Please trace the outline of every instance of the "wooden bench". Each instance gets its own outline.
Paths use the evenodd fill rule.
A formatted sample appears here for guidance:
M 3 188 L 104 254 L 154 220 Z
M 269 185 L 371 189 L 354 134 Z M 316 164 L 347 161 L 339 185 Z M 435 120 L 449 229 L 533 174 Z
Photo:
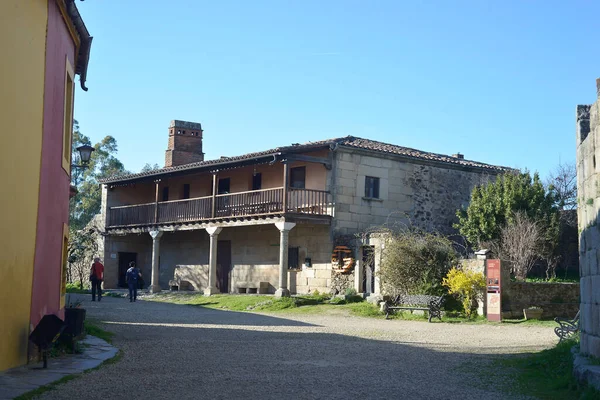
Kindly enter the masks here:
M 580 312 L 579 310 L 573 320 L 569 320 L 565 318 L 555 317 L 554 321 L 560 325 L 554 329 L 555 334 L 559 337 L 559 343 L 568 338 L 579 331 L 579 322 Z
M 386 315 L 386 319 L 389 319 L 389 315 L 397 310 L 417 310 L 428 311 L 428 321 L 431 322 L 432 317 L 438 317 L 441 321 L 441 308 L 444 301 L 443 296 L 419 295 L 397 295 L 394 299 L 386 301 L 383 308 Z
M 236 289 L 237 293 L 256 294 L 256 293 L 261 294 L 267 294 L 269 287 L 269 282 L 237 282 L 234 286 Z

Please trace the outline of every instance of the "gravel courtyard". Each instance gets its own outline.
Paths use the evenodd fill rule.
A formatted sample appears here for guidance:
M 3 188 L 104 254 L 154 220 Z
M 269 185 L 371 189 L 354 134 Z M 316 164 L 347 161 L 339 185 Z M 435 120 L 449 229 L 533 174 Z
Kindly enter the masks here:
M 123 351 L 122 359 L 70 381 L 43 395 L 43 399 L 239 399 L 340 399 L 357 398 L 380 399 L 494 399 L 515 397 L 484 390 L 473 382 L 477 380 L 479 367 L 489 362 L 492 355 L 536 351 L 551 346 L 557 342 L 551 328 L 538 326 L 448 324 L 355 317 L 343 315 L 262 314 L 213 310 L 199 307 L 144 301 L 130 303 L 127 299 L 106 297 L 99 303 L 90 301 L 89 296 L 82 296 L 89 317 L 102 321 L 104 328 L 115 333 L 113 343 Z

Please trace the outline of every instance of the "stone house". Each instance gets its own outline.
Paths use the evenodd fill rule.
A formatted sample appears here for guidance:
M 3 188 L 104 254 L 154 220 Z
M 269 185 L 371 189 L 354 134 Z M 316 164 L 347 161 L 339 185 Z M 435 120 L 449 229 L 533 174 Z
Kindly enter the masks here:
M 205 160 L 202 145 L 203 130 L 200 124 L 175 120 L 170 123 L 165 165 L 162 169 L 116 177 L 103 180 L 101 226 L 106 271 L 105 285 L 108 289 L 124 285 L 124 274 L 130 261 L 136 261 L 154 292 L 175 285 L 211 293 L 274 293 L 278 295 L 330 290 L 341 272 L 346 272 L 358 292 L 377 293 L 379 287 L 376 277 L 378 265 L 376 237 L 356 241 L 356 235 L 375 227 L 409 220 L 425 228 L 451 233 L 457 209 L 468 204 L 472 188 L 509 169 L 468 160 L 460 154 L 446 156 L 350 136 L 281 147 L 234 157 Z M 374 251 L 377 257 L 365 257 Z

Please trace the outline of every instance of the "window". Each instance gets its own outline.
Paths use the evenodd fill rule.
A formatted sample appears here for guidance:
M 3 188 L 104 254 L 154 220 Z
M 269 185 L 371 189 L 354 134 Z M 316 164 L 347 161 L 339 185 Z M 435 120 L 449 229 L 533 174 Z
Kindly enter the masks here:
M 299 261 L 299 247 L 289 247 L 288 250 L 288 269 L 296 269 L 300 268 Z
M 370 198 L 379 199 L 380 178 L 376 177 L 365 176 L 365 197 Z
M 164 187 L 162 191 L 162 201 L 168 201 L 169 199 L 169 187 Z
M 70 174 L 71 162 L 72 129 L 73 125 L 74 76 L 73 68 L 67 57 L 66 61 L 65 76 L 64 107 L 63 136 L 63 149 L 62 166 L 65 171 Z
M 293 188 L 303 189 L 305 188 L 305 184 L 306 168 L 304 167 L 294 167 L 296 168 L 291 168 L 290 173 L 290 181 L 289 186 Z
M 189 199 L 190 197 L 190 184 L 184 184 L 183 187 L 183 194 L 182 198 L 185 199 Z
M 255 173 L 252 178 L 252 190 L 260 190 L 262 187 L 262 177 L 261 173 Z

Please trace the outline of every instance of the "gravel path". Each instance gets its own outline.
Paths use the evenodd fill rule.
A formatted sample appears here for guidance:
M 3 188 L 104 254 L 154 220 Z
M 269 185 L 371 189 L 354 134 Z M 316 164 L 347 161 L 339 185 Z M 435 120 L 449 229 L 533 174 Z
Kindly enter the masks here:
M 113 343 L 123 351 L 123 358 L 116 363 L 107 365 L 62 385 L 56 390 L 45 393 L 41 398 L 48 399 L 198 399 L 202 398 L 219 399 L 339 399 L 358 398 L 381 399 L 497 399 L 514 397 L 483 390 L 473 384 L 480 366 L 488 363 L 492 355 L 534 351 L 549 347 L 557 342 L 551 328 L 534 326 L 445 324 L 331 315 L 266 314 L 231 312 L 188 306 L 142 301 L 131 303 L 126 299 L 106 297 L 99 303 L 92 303 L 87 295 L 83 305 L 88 311 L 88 317 L 103 321 L 105 329 L 116 333 Z

